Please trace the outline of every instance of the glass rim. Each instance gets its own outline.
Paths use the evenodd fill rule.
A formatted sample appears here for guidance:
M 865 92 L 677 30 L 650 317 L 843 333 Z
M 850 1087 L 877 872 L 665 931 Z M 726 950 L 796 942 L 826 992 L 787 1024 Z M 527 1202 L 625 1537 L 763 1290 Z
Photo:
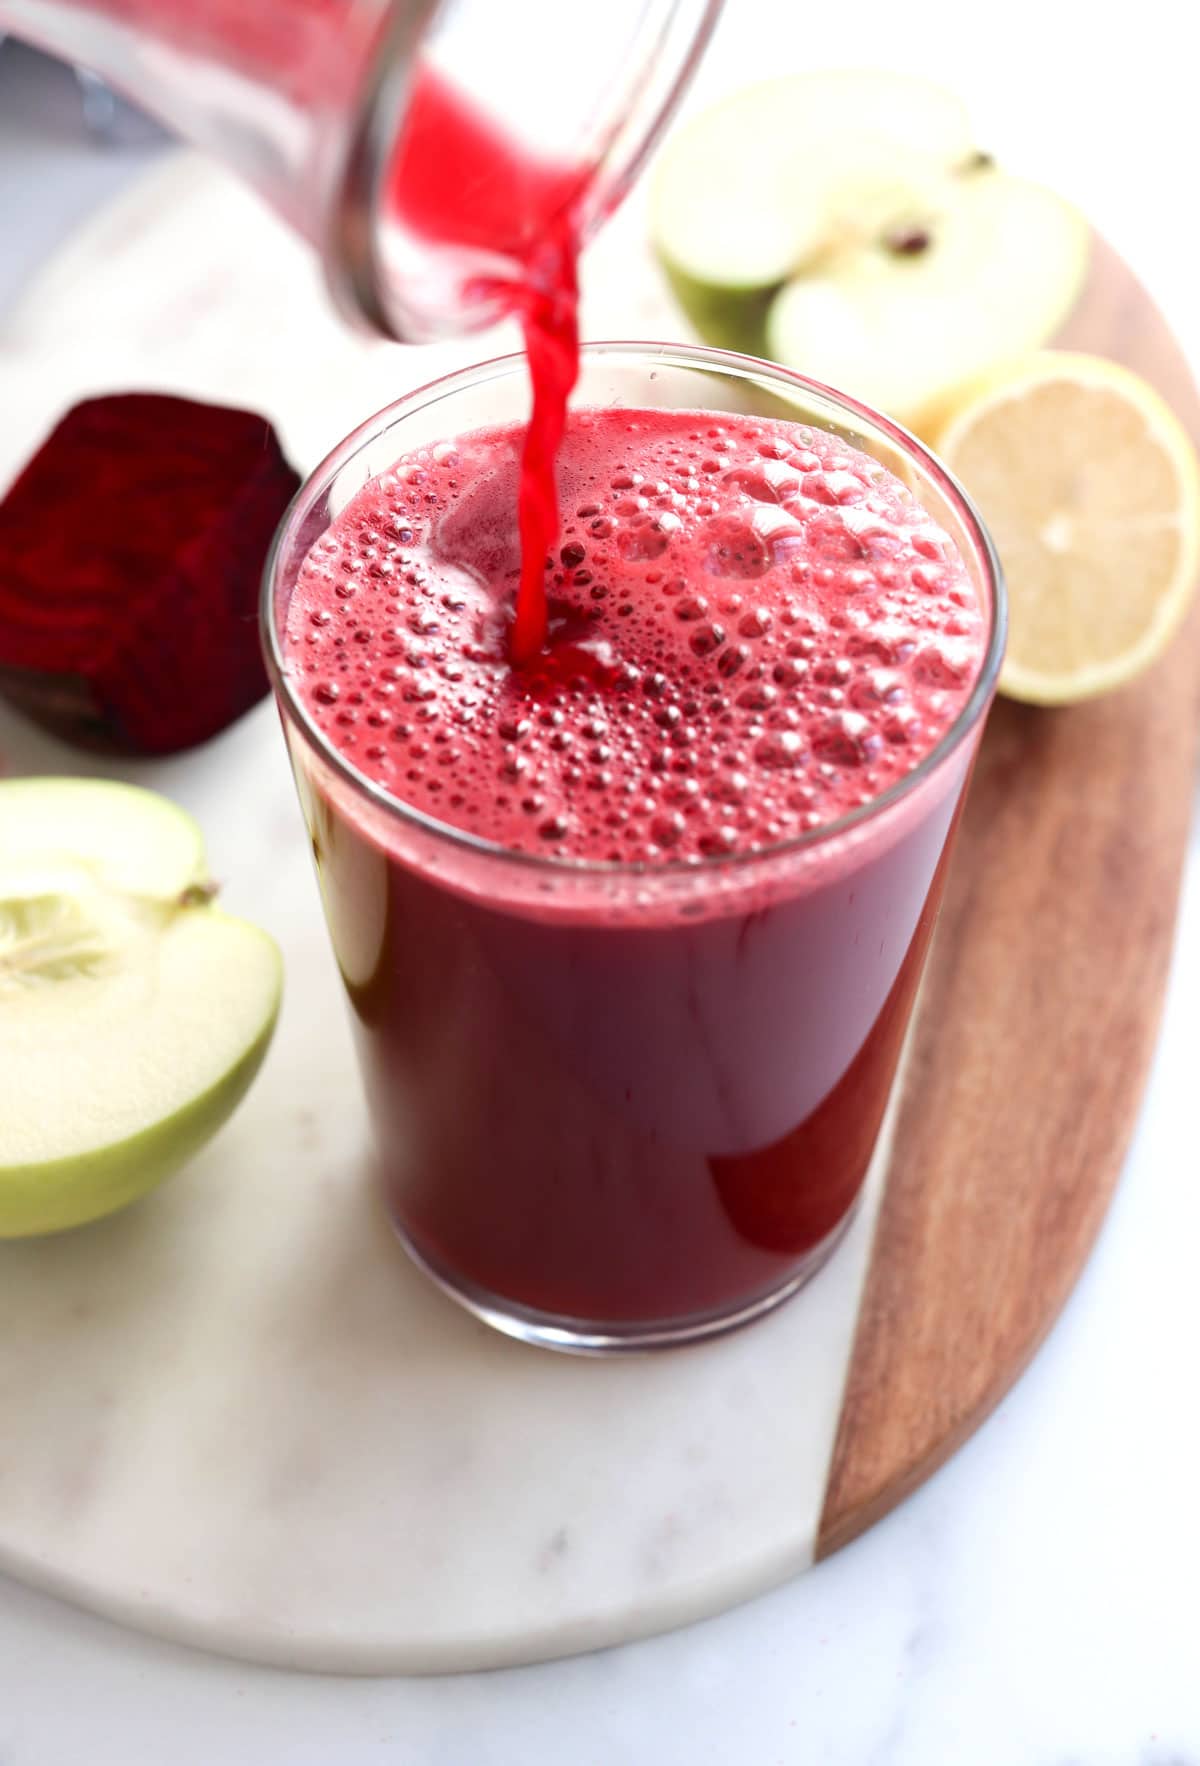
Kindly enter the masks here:
M 399 422 L 468 388 L 526 371 L 523 351 L 493 357 L 422 384 L 365 419 L 328 452 L 297 489 L 274 535 L 263 570 L 259 620 L 261 645 L 276 701 L 327 767 L 362 800 L 423 834 L 479 857 L 540 875 L 582 879 L 639 878 L 647 881 L 724 875 L 830 845 L 886 814 L 910 796 L 957 752 L 988 709 L 1002 662 L 1007 628 L 1007 601 L 1003 573 L 995 545 L 972 499 L 949 469 L 910 431 L 865 404 L 808 376 L 752 356 L 700 345 L 614 340 L 581 344 L 581 361 L 624 357 L 724 374 L 734 379 L 775 382 L 830 403 L 884 437 L 928 472 L 962 520 L 986 573 L 990 590 L 988 640 L 971 692 L 948 729 L 912 770 L 874 797 L 830 822 L 754 850 L 662 861 L 585 859 L 516 850 L 420 811 L 359 770 L 329 739 L 292 690 L 275 615 L 276 590 L 285 553 L 291 549 L 314 500 L 364 447 Z
M 322 242 L 323 269 L 336 305 L 382 336 L 403 342 L 411 340 L 403 325 L 396 324 L 395 303 L 384 298 L 376 235 L 377 203 L 394 144 L 394 122 L 409 85 L 422 42 L 444 0 L 391 0 L 374 41 L 366 84 L 358 102 L 357 122 L 335 184 L 326 238 Z

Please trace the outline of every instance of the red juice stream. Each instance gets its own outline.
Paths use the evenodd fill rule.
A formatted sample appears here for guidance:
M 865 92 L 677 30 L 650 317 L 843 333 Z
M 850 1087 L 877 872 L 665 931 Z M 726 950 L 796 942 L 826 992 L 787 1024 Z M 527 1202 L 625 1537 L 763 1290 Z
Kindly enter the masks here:
M 960 713 L 979 670 L 984 633 L 978 600 L 952 544 L 890 473 L 834 436 L 793 424 L 689 412 L 584 409 L 572 413 L 558 463 L 564 525 L 546 578 L 549 642 L 533 665 L 514 669 L 506 649 L 522 548 L 513 510 L 523 442 L 518 427 L 472 432 L 415 452 L 366 488 L 313 548 L 294 588 L 286 634 L 289 679 L 310 716 L 352 764 L 414 810 L 503 851 L 427 846 L 417 826 L 369 815 L 295 742 L 293 748 L 336 951 L 350 992 L 392 1208 L 408 1239 L 431 1265 L 474 1293 L 542 1314 L 664 1328 L 755 1304 L 820 1256 L 858 1194 L 882 1117 L 940 888 L 942 864 L 972 745 L 854 833 L 781 857 L 778 848 L 873 801 L 917 767 Z M 557 894 L 510 855 L 565 860 Z M 686 897 L 661 887 L 665 863 L 699 880 Z M 571 880 L 570 860 L 620 866 Z
M 546 241 L 540 257 L 543 274 L 540 286 L 532 280 L 526 289 L 522 306 L 522 321 L 534 403 L 524 439 L 518 501 L 522 564 L 510 644 L 511 659 L 516 665 L 531 664 L 544 647 L 547 635 L 547 608 L 544 581 L 545 563 L 560 533 L 555 465 L 565 430 L 568 398 L 580 371 L 577 319 L 576 248 L 572 235 L 565 228 Z
M 577 261 L 578 245 L 571 215 L 588 173 L 537 159 L 474 108 L 443 79 L 426 68 L 413 89 L 391 170 L 389 205 L 396 218 L 414 234 L 455 247 L 471 247 L 497 255 L 511 266 L 496 290 L 519 314 L 526 346 L 533 402 L 525 439 L 518 493 L 522 564 L 509 649 L 514 663 L 530 663 L 544 647 L 547 629 L 544 562 L 557 537 L 559 522 L 554 466 L 565 425 L 567 401 L 579 369 Z

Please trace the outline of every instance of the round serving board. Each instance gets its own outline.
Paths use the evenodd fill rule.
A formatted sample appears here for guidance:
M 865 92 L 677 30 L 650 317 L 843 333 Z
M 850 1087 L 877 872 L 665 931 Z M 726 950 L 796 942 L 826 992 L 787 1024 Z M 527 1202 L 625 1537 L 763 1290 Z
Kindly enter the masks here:
M 445 1300 L 402 1256 L 367 1181 L 364 1119 L 345 1018 L 278 729 L 267 704 L 201 752 L 120 772 L 173 794 L 202 820 L 227 905 L 272 929 L 285 950 L 289 985 L 279 1032 L 261 1077 L 231 1125 L 175 1182 L 124 1215 L 58 1239 L 0 1245 L 0 1569 L 131 1624 L 236 1655 L 297 1667 L 370 1672 L 447 1670 L 528 1661 L 614 1642 L 714 1613 L 794 1573 L 862 1531 L 932 1471 L 991 1410 L 1050 1327 L 1086 1257 L 1119 1170 L 1151 1052 L 1167 966 L 1200 723 L 1200 614 L 1146 682 L 1094 706 L 1055 714 L 998 706 L 978 766 L 886 1153 L 878 1159 L 853 1228 L 824 1272 L 782 1311 L 729 1339 L 676 1354 L 598 1362 L 552 1356 L 496 1337 Z M 220 171 L 180 154 L 104 213 L 53 263 L 0 333 L 0 490 L 69 403 L 88 394 L 144 386 L 249 406 L 271 415 L 295 464 L 305 469 L 364 414 L 452 365 L 515 344 L 513 334 L 409 353 L 347 337 L 329 314 L 308 254 Z M 1160 384 L 1196 432 L 1200 423 L 1188 373 L 1151 302 L 1100 242 L 1068 342 L 1125 359 Z M 587 334 L 673 336 L 682 329 L 641 246 L 640 214 L 630 207 L 588 261 Z M 115 771 L 65 748 L 0 706 L 0 761 L 11 772 Z

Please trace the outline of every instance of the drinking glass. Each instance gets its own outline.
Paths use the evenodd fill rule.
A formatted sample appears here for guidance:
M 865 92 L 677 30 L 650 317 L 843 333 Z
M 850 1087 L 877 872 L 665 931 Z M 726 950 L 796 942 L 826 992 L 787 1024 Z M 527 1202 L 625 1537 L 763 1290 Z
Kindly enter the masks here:
M 909 775 L 833 823 L 761 851 L 699 861 L 626 864 L 520 854 L 430 818 L 362 775 L 313 723 L 290 682 L 283 640 L 290 598 L 306 553 L 363 485 L 419 446 L 529 413 L 524 358 L 513 356 L 479 365 L 414 391 L 356 429 L 311 475 L 280 531 L 267 569 L 263 606 L 264 641 L 333 945 L 351 1009 L 384 1190 L 397 1231 L 414 1259 L 453 1297 L 496 1328 L 539 1345 L 596 1352 L 684 1343 L 749 1321 L 789 1297 L 829 1258 L 855 1207 L 881 1130 L 943 885 L 951 841 L 1004 648 L 1004 596 L 997 558 L 975 509 L 947 471 L 911 436 L 854 400 L 768 364 L 704 348 L 596 343 L 585 348 L 578 400 L 585 405 L 769 412 L 832 431 L 890 466 L 957 545 L 984 612 L 987 638 L 978 679 L 955 722 Z

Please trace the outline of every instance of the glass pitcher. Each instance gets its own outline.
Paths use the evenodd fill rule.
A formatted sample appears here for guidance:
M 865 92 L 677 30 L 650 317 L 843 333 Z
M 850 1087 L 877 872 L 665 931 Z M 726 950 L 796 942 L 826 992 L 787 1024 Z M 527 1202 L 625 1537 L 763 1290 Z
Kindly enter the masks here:
M 104 78 L 187 141 L 226 162 L 318 249 L 337 306 L 360 326 L 399 341 L 420 342 L 470 333 L 497 318 L 544 231 L 566 225 L 584 243 L 625 195 L 689 78 L 715 23 L 722 0 L 610 0 L 587 10 L 569 0 L 0 0 L 0 36 L 9 31 Z

